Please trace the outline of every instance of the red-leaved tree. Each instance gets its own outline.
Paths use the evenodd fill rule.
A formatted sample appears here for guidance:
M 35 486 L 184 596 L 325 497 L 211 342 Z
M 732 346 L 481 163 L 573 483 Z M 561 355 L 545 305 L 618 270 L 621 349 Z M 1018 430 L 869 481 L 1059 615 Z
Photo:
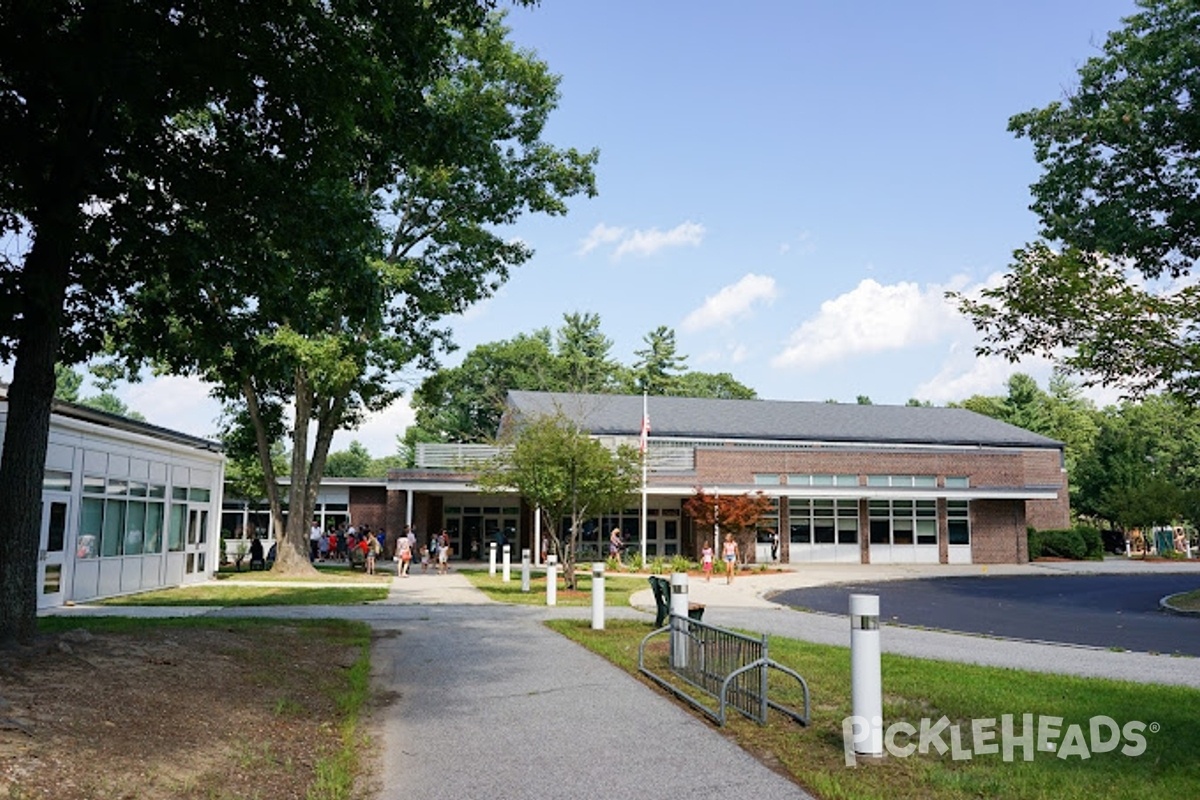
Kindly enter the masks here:
M 740 558 L 743 563 L 753 561 L 755 550 L 755 531 L 762 517 L 769 513 L 772 507 L 770 499 L 761 492 L 733 495 L 709 494 L 698 486 L 695 494 L 683 503 L 684 512 L 695 522 L 700 542 L 707 535 L 718 535 L 722 540 L 726 533 L 732 534 L 739 547 Z M 714 541 L 714 551 L 719 552 L 719 542 Z

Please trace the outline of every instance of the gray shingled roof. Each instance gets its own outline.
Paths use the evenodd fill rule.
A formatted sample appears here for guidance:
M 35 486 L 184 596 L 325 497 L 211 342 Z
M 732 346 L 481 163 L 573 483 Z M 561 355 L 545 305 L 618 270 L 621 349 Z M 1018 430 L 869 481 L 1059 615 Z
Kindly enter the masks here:
M 712 399 L 651 396 L 647 400 L 652 437 L 735 439 L 946 445 L 974 445 L 1061 448 L 1061 442 L 962 408 L 919 407 L 787 401 Z M 561 413 L 595 435 L 637 436 L 640 430 L 643 397 L 631 395 L 578 394 L 514 391 L 509 393 L 507 415 L 526 416 Z

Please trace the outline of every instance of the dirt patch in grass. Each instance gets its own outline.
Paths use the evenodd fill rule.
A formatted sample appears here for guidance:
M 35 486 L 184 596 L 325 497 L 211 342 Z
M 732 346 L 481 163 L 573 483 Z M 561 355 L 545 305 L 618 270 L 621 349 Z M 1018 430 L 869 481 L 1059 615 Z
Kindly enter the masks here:
M 257 798 L 264 800 L 306 797 L 318 760 L 340 748 L 339 711 L 335 699 L 361 648 L 331 628 L 273 623 L 253 626 L 149 627 L 130 632 L 78 629 L 40 636 L 34 647 L 0 651 L 0 797 L 66 800 L 198 798 Z

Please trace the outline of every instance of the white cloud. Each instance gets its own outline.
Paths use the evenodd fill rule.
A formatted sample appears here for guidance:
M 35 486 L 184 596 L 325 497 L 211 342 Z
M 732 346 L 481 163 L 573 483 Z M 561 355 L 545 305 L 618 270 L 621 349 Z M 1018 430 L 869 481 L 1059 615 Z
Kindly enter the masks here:
M 150 423 L 195 436 L 215 439 L 218 434 L 219 403 L 208 396 L 209 385 L 195 377 L 163 376 L 127 386 L 120 392 L 129 407 L 143 414 Z M 415 422 L 415 415 L 406 398 L 400 398 L 387 409 L 368 416 L 357 430 L 336 432 L 330 450 L 345 450 L 355 438 L 366 447 L 375 458 L 395 454 L 397 450 L 396 436 L 403 434 L 406 428 Z
M 938 404 L 961 401 L 974 395 L 1002 396 L 1007 394 L 1007 381 L 1014 374 L 1019 372 L 1031 375 L 1045 389 L 1052 367 L 1052 362 L 1043 358 L 1031 357 L 1019 363 L 1014 363 L 997 356 L 976 356 L 972 346 L 956 341 L 937 375 L 917 387 L 912 396 Z
M 601 245 L 617 242 L 625 235 L 625 228 L 609 226 L 601 223 L 595 226 L 583 240 L 577 253 L 579 255 L 586 255 Z
M 636 230 L 623 238 L 613 254 L 618 259 L 628 254 L 643 257 L 650 256 L 666 248 L 684 246 L 698 246 L 702 241 L 706 231 L 703 225 L 691 221 L 687 221 L 670 230 L 663 232 L 655 228 L 646 231 Z
M 205 438 L 216 438 L 218 434 L 218 420 L 221 411 L 220 404 L 208 395 L 212 386 L 195 377 L 173 376 L 162 376 L 126 386 L 117 392 L 129 407 L 145 416 L 150 423 L 184 433 Z
M 707 297 L 701 306 L 687 315 L 681 324 L 681 329 L 690 333 L 725 324 L 749 313 L 757 303 L 772 303 L 778 294 L 775 278 L 749 273 L 735 283 L 724 287 L 715 294 Z
M 407 398 L 400 398 L 385 410 L 369 415 L 357 429 L 350 431 L 340 431 L 334 435 L 331 451 L 346 450 L 352 441 L 357 440 L 363 444 L 373 457 L 378 458 L 396 454 L 397 450 L 397 436 L 402 436 L 406 428 L 415 423 L 415 413 L 411 408 Z
M 852 356 L 898 350 L 933 343 L 951 331 L 969 328 L 952 303 L 943 296 L 948 286 L 929 285 L 924 288 L 912 282 L 883 285 L 872 279 L 864 279 L 854 290 L 822 303 L 818 316 L 805 322 L 791 334 L 787 347 L 772 360 L 773 366 L 807 369 L 839 361 Z
M 666 248 L 686 246 L 699 246 L 707 232 L 703 225 L 690 221 L 686 221 L 665 232 L 655 228 L 647 230 L 638 229 L 630 230 L 623 227 L 611 226 L 601 223 L 596 225 L 581 242 L 576 254 L 583 256 L 604 245 L 616 245 L 612 254 L 614 261 L 628 255 L 646 257 L 653 255 Z

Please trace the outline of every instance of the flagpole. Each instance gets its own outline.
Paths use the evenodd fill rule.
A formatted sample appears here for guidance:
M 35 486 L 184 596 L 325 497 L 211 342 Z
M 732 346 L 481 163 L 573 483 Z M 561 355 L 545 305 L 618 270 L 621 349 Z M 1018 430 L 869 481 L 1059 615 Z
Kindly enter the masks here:
M 642 464 L 640 534 L 642 568 L 645 569 L 647 560 L 647 530 L 648 526 L 647 519 L 648 514 L 647 506 L 648 454 L 648 406 L 647 393 L 643 391 L 643 413 L 641 435 L 641 450 Z

